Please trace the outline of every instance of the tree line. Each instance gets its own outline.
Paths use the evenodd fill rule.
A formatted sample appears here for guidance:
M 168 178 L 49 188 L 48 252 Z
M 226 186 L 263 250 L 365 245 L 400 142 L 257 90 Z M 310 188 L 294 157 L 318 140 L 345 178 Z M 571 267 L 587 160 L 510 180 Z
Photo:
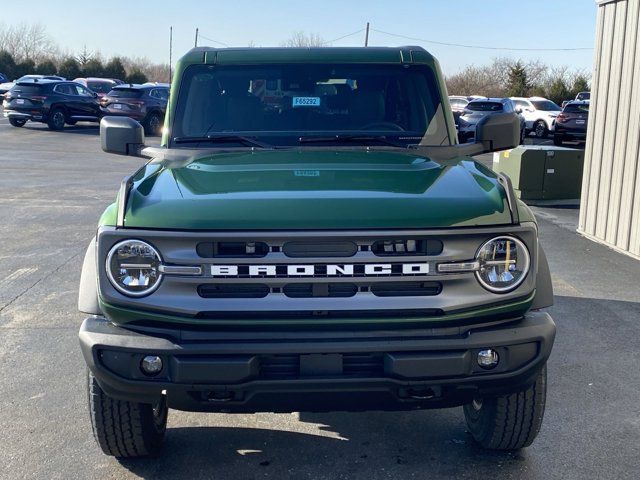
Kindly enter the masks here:
M 0 25 L 0 71 L 11 80 L 28 74 L 58 75 L 71 80 L 80 77 L 100 77 L 120 79 L 128 83 L 143 83 L 148 81 L 169 82 L 169 66 L 165 64 L 155 64 L 143 57 L 135 57 L 115 56 L 105 60 L 99 52 L 90 52 L 85 48 L 79 53 L 63 52 L 51 38 L 42 24 L 28 24 L 22 23 L 7 27 Z
M 581 70 L 572 70 L 568 67 L 551 67 L 539 60 L 526 63 L 520 60 L 515 60 L 508 58 L 495 58 L 491 64 L 482 66 L 469 65 L 458 73 L 445 78 L 449 95 L 481 95 L 489 97 L 522 97 L 539 96 L 547 98 L 560 105 L 562 101 L 573 99 L 580 91 L 588 91 L 590 87 L 590 74 Z

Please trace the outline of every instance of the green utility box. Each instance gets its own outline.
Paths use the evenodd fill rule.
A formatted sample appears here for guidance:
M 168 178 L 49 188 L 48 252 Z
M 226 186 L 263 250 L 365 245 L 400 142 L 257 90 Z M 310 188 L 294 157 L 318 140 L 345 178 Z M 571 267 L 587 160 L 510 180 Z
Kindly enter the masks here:
M 493 169 L 496 173 L 503 172 L 511 178 L 516 195 L 524 201 L 533 200 L 571 200 L 580 198 L 584 158 L 584 151 L 575 149 L 551 146 L 520 146 L 514 149 L 500 152 L 494 154 Z

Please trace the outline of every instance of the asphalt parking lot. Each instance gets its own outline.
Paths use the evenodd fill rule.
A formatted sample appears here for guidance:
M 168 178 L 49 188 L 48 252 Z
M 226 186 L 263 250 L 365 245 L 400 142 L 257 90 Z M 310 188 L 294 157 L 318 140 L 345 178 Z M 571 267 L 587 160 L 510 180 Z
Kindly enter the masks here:
M 487 453 L 476 446 L 466 431 L 461 409 L 402 413 L 261 414 L 251 415 L 198 414 L 170 411 L 166 446 L 160 458 L 122 462 L 103 455 L 93 440 L 86 404 L 84 365 L 76 335 L 83 316 L 76 311 L 77 288 L 83 255 L 103 208 L 114 200 L 120 179 L 143 163 L 140 159 L 108 155 L 100 152 L 97 126 L 83 123 L 60 132 L 49 132 L 44 125 L 30 124 L 19 130 L 0 117 L 0 479 L 36 478 L 219 478 L 420 479 L 461 478 L 537 479 L 635 479 L 640 477 L 640 288 L 640 263 L 576 235 L 577 209 L 536 209 L 555 285 L 556 301 L 550 312 L 558 324 L 557 342 L 549 364 L 549 393 L 546 417 L 539 437 L 532 447 L 517 453 Z

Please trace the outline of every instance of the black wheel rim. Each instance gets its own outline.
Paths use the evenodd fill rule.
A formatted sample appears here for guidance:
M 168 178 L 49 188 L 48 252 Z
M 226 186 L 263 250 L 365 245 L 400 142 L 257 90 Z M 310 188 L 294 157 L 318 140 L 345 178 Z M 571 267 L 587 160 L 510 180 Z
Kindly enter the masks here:
M 536 135 L 539 137 L 543 136 L 545 130 L 545 126 L 541 123 L 538 123 L 536 126 Z
M 158 116 L 154 115 L 150 119 L 149 123 L 150 131 L 154 133 L 157 133 L 160 127 L 160 121 Z
M 53 122 L 56 127 L 56 128 L 60 128 L 65 125 L 64 124 L 65 119 L 63 113 L 59 111 L 57 111 L 56 113 L 55 111 L 53 118 Z

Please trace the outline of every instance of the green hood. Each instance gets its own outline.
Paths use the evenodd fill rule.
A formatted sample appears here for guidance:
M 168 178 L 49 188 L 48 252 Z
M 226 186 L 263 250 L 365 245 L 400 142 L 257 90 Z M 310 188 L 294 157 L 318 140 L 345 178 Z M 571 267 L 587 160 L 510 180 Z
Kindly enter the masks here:
M 210 230 L 303 229 L 422 228 L 509 224 L 511 219 L 505 194 L 492 171 L 469 158 L 437 162 L 411 151 L 300 149 L 232 152 L 209 154 L 178 166 L 158 161 L 147 164 L 134 178 L 125 216 L 125 226 L 162 229 Z

